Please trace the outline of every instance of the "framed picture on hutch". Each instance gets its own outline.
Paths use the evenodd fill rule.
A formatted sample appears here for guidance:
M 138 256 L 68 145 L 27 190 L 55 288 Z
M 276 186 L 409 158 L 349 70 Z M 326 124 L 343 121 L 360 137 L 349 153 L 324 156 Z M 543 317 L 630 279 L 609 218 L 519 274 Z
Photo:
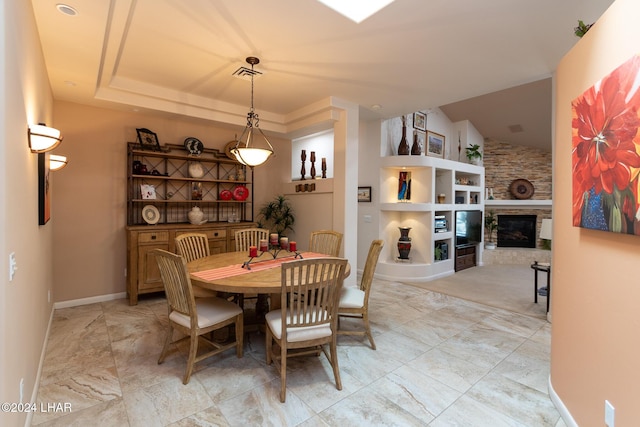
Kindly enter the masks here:
M 136 131 L 137 131 L 138 141 L 142 149 L 146 149 L 156 151 L 160 151 L 160 147 L 157 135 L 149 129 L 143 128 L 137 128 Z

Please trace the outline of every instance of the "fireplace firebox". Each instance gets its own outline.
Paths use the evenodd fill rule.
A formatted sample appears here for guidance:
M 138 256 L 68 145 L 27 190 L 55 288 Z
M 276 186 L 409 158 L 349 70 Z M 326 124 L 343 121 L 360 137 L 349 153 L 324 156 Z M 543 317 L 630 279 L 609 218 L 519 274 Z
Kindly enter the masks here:
M 536 248 L 536 227 L 537 219 L 536 215 L 498 215 L 498 220 L 497 243 L 498 247 L 527 248 Z

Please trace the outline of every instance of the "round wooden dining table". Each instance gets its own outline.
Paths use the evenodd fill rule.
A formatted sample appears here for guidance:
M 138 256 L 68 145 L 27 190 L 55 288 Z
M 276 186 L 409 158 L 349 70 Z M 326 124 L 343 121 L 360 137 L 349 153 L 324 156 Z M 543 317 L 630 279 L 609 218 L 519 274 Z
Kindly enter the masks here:
M 242 266 L 249 258 L 247 252 L 229 252 L 212 255 L 192 261 L 187 264 L 192 284 L 204 288 L 220 292 L 248 294 L 271 295 L 271 309 L 280 308 L 281 278 L 281 264 L 273 262 L 272 253 L 265 252 L 262 256 L 253 260 L 248 269 Z M 277 255 L 277 259 L 282 262 L 295 260 L 295 254 L 287 251 L 280 251 Z M 306 259 L 327 256 L 320 254 L 316 254 L 308 252 L 300 252 L 301 256 Z M 347 264 L 345 277 L 349 276 L 351 267 Z M 273 264 L 266 268 L 260 268 L 267 264 Z

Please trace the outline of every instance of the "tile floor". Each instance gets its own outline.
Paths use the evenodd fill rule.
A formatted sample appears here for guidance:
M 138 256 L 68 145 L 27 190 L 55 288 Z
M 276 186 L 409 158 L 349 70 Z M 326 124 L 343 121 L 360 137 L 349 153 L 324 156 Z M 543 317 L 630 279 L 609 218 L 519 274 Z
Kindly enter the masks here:
M 137 306 L 129 306 L 125 299 L 109 302 L 56 310 L 47 347 L 37 402 L 71 403 L 72 413 L 35 414 L 31 425 L 46 426 L 349 426 L 565 426 L 548 395 L 550 325 L 546 321 L 486 306 L 399 283 L 375 280 L 370 305 L 378 350 L 373 351 L 363 339 L 340 336 L 338 351 L 343 390 L 336 390 L 330 367 L 324 356 L 296 359 L 289 363 L 286 404 L 279 402 L 279 376 L 276 368 L 265 364 L 264 335 L 256 332 L 247 335 L 244 358 L 237 359 L 233 350 L 200 363 L 188 386 L 181 383 L 188 348 L 179 344 L 162 365 L 157 365 L 167 322 L 166 304 L 163 297 L 144 298 Z

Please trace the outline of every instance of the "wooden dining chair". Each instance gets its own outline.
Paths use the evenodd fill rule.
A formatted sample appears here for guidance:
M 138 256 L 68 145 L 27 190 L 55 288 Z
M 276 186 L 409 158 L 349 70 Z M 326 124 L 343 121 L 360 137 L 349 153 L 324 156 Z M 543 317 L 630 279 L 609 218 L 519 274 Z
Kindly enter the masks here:
M 261 228 L 248 228 L 244 229 L 236 230 L 234 235 L 235 241 L 235 251 L 241 251 L 248 252 L 251 245 L 252 246 L 259 247 L 260 240 L 268 240 L 269 236 L 269 230 Z M 260 304 L 269 306 L 265 296 L 263 297 L 256 294 L 247 294 L 249 295 L 238 294 L 238 302 L 240 306 L 244 308 L 244 299 L 255 299 L 259 300 L 264 299 L 258 303 Z
M 340 258 L 310 258 L 282 263 L 281 282 L 281 309 L 271 311 L 265 316 L 266 324 L 266 363 L 271 364 L 273 360 L 279 362 L 281 381 L 280 401 L 284 403 L 286 396 L 286 370 L 288 357 L 317 354 L 322 350 L 332 366 L 337 389 L 342 390 L 336 347 L 337 317 L 338 301 L 348 260 Z M 274 341 L 280 350 L 278 354 L 273 347 Z M 327 353 L 326 344 L 330 349 L 330 354 Z
M 157 364 L 163 363 L 173 339 L 174 330 L 178 330 L 189 338 L 190 343 L 189 354 L 183 384 L 188 385 L 195 363 L 227 350 L 235 347 L 238 359 L 243 356 L 243 311 L 238 305 L 221 298 L 195 298 L 191 281 L 184 257 L 161 249 L 154 249 L 150 253 L 155 255 L 164 286 L 169 308 L 169 321 L 166 339 Z M 229 325 L 234 325 L 236 332 L 234 342 L 221 344 L 208 339 L 204 335 Z M 214 349 L 201 355 L 197 355 L 199 339 L 206 341 Z
M 210 255 L 210 249 L 207 235 L 202 233 L 185 233 L 178 235 L 175 239 L 176 254 L 183 256 L 187 263 Z M 196 286 L 194 288 L 194 295 L 199 298 L 202 297 L 213 297 L 218 296 L 217 292 Z
M 339 303 L 338 315 L 340 321 L 340 317 L 350 317 L 361 318 L 363 322 L 364 330 L 344 330 L 338 327 L 338 335 L 350 335 L 365 336 L 369 339 L 372 349 L 375 350 L 376 346 L 370 328 L 368 304 L 372 282 L 380 253 L 384 245 L 384 241 L 380 240 L 373 240 L 370 246 L 360 282 L 359 287 L 355 287 L 351 286 L 342 288 Z
M 247 229 L 241 229 L 235 231 L 235 251 L 249 251 L 250 246 L 254 246 L 259 247 L 260 240 L 269 240 L 269 230 L 261 228 L 249 228 Z
M 320 230 L 311 232 L 310 238 L 309 251 L 319 253 L 326 254 L 333 257 L 338 257 L 343 237 L 343 234 L 332 230 Z

